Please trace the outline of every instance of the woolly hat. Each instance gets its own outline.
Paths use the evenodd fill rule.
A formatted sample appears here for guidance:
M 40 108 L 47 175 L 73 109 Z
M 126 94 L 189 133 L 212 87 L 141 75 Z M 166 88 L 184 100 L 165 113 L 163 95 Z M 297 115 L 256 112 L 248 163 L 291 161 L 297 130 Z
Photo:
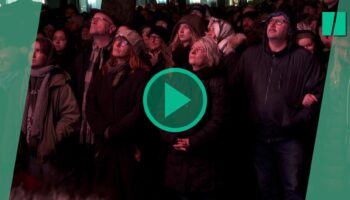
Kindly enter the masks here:
M 149 34 L 149 35 L 154 34 L 155 34 L 162 38 L 162 40 L 166 43 L 168 43 L 169 39 L 169 36 L 170 34 L 168 30 L 160 26 L 153 26 L 151 29 L 150 33 Z
M 190 10 L 189 8 L 190 13 L 195 10 L 199 11 L 202 15 L 204 18 L 206 15 L 206 9 L 203 5 L 199 4 L 193 4 L 190 8 Z
M 249 11 L 245 13 L 241 16 L 242 21 L 244 18 L 248 18 L 252 20 L 253 21 L 258 17 L 258 13 L 255 11 Z
M 116 37 L 124 37 L 129 43 L 132 47 L 132 48 L 138 56 L 146 51 L 146 47 L 142 38 L 136 31 L 132 30 L 124 30 L 122 31 L 117 33 Z

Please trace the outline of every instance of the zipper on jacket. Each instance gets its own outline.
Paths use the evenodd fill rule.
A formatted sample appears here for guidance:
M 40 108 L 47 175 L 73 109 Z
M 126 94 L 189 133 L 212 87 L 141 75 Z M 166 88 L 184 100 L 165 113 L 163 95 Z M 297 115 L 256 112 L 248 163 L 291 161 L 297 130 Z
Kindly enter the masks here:
M 267 101 L 269 89 L 271 83 L 271 79 L 273 72 L 273 68 L 275 64 L 275 55 L 272 55 L 272 64 L 270 68 L 270 72 L 268 80 L 268 83 L 265 95 L 265 106 L 267 103 Z

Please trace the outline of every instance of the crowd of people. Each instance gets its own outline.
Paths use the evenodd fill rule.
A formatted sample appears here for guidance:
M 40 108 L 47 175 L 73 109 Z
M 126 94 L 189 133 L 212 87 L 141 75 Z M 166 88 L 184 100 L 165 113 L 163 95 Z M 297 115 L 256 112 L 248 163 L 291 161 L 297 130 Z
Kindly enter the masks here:
M 33 48 L 30 77 L 27 93 L 11 195 L 15 200 L 19 187 L 29 196 L 52 194 L 52 190 L 66 194 L 66 198 L 77 199 L 89 198 L 127 200 L 150 199 L 187 200 L 254 199 L 273 200 L 277 199 L 300 200 L 305 198 L 316 130 L 332 37 L 322 35 L 321 11 L 336 11 L 339 0 L 308 1 L 299 9 L 291 7 L 287 2 L 280 0 L 271 4 L 267 2 L 257 5 L 246 5 L 236 8 L 211 8 L 201 4 L 190 5 L 185 13 L 180 13 L 173 4 L 154 7 L 138 7 L 135 11 L 133 24 L 126 24 L 117 20 L 112 13 L 100 9 L 80 14 L 75 6 L 70 5 L 60 12 L 55 12 L 46 7 L 42 9 L 38 33 Z M 208 95 L 208 106 L 202 120 L 190 130 L 169 134 L 155 127 L 147 118 L 143 110 L 142 95 L 148 80 L 157 72 L 172 67 L 183 68 L 196 74 L 203 83 Z

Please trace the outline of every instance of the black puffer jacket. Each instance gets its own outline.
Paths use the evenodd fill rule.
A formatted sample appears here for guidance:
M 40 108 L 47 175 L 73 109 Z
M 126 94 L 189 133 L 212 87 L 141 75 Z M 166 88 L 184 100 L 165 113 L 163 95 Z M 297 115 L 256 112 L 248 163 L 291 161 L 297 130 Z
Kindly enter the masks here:
M 179 193 L 208 192 L 213 192 L 218 188 L 219 182 L 219 168 L 221 153 L 221 142 L 224 135 L 225 126 L 228 112 L 228 106 L 226 86 L 224 79 L 217 76 L 207 69 L 204 69 L 195 73 L 202 81 L 206 89 L 208 97 L 208 104 L 205 115 L 199 123 L 191 129 L 187 131 L 178 133 L 163 133 L 163 137 L 166 141 L 168 145 L 168 150 L 166 163 L 165 182 L 165 186 L 170 189 Z M 176 151 L 172 146 L 176 141 L 177 138 L 189 138 L 189 150 L 185 152 Z

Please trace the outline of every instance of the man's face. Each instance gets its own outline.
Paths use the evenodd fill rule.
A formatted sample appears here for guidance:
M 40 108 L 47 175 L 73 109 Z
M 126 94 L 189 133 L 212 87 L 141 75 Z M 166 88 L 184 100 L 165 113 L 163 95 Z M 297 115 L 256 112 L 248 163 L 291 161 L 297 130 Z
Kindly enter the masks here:
M 153 34 L 150 34 L 149 41 L 149 49 L 152 50 L 159 50 L 161 47 L 162 43 L 162 39 L 159 35 L 155 34 L 151 33 Z
M 253 29 L 254 21 L 251 19 L 247 17 L 245 17 L 244 19 L 243 17 L 242 24 L 243 30 L 245 33 L 248 32 Z
M 112 34 L 113 30 L 112 28 L 114 25 L 110 18 L 105 15 L 102 13 L 96 13 L 92 19 L 91 18 L 90 34 L 93 35 L 108 35 Z
M 287 19 L 283 16 L 275 16 L 277 17 L 273 17 L 268 21 L 267 32 L 267 36 L 269 40 L 283 40 L 283 39 L 287 40 L 288 34 L 289 25 Z

